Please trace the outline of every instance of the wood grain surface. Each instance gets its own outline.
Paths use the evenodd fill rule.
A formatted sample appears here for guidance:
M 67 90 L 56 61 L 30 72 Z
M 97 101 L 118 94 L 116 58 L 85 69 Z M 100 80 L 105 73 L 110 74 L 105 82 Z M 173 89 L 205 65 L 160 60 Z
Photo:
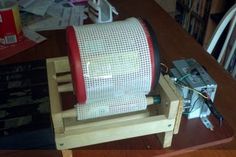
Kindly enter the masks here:
M 184 118 L 182 118 L 179 134 L 174 136 L 172 147 L 166 149 L 162 149 L 155 135 L 146 136 L 91 146 L 73 150 L 73 155 L 76 157 L 92 156 L 115 157 L 126 157 L 132 156 L 141 157 L 173 155 L 187 157 L 207 157 L 212 156 L 227 157 L 236 156 L 236 140 L 232 139 L 236 128 L 236 103 L 234 99 L 236 96 L 236 81 L 218 64 L 214 58 L 205 52 L 204 48 L 200 45 L 166 13 L 152 0 L 147 0 L 143 1 L 139 0 L 109 0 L 116 8 L 119 13 L 120 14 L 114 18 L 117 20 L 124 19 L 132 16 L 146 19 L 152 26 L 158 38 L 159 52 L 161 57 L 161 61 L 170 67 L 173 60 L 189 58 L 194 58 L 207 69 L 208 73 L 212 76 L 217 83 L 218 87 L 216 95 L 215 104 L 220 112 L 224 115 L 225 120 L 223 127 L 219 127 L 214 117 L 210 117 L 216 127 L 214 132 L 210 131 L 203 126 L 198 118 L 196 119 L 188 121 Z M 42 35 L 46 36 L 48 40 L 30 49 L 4 61 L 1 61 L 1 64 L 20 62 L 45 58 L 63 56 L 67 55 L 66 47 L 65 34 L 64 30 L 41 32 Z M 27 156 L 34 154 L 42 156 L 59 156 L 60 152 L 54 151 L 38 151 L 21 151 L 17 152 L 18 155 L 13 152 L 8 152 L 4 155 L 4 151 L 0 153 L 0 156 Z M 202 149 L 199 151 L 195 150 Z

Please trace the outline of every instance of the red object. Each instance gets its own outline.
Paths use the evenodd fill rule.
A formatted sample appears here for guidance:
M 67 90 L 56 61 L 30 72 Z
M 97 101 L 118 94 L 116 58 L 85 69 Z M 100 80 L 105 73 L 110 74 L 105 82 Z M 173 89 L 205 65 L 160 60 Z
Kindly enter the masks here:
M 146 27 L 145 23 L 144 23 L 140 20 L 139 20 L 144 30 L 148 43 L 150 55 L 151 63 L 152 70 L 152 74 L 151 87 L 154 88 L 155 84 L 156 75 L 155 74 L 156 69 L 155 60 L 154 50 L 153 46 L 153 42 L 149 32 L 148 33 L 148 29 Z
M 70 25 L 67 29 L 67 39 L 69 51 L 70 52 L 69 55 L 70 64 L 72 76 L 73 81 L 74 80 L 76 80 L 76 83 L 73 83 L 74 88 L 76 96 L 78 102 L 82 104 L 86 102 L 87 97 L 86 94 L 85 83 L 83 75 L 82 65 L 81 62 L 79 45 L 78 45 L 74 28 L 71 26 Z
M 3 60 L 13 56 L 34 46 L 38 44 L 25 37 L 23 37 L 23 39 L 21 41 L 16 44 L 6 45 L 1 45 L 0 43 L 0 60 Z
M 0 43 L 4 45 L 14 44 L 17 43 L 23 39 L 23 34 L 21 26 L 19 10 L 17 4 L 13 4 L 13 6 L 8 8 L 0 9 Z

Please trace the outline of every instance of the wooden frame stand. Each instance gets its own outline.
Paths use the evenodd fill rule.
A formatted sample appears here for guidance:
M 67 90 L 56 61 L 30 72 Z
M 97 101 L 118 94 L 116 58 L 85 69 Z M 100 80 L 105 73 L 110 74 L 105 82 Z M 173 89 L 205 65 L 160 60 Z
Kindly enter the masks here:
M 123 139 L 153 134 L 157 134 L 159 139 L 164 147 L 169 147 L 171 145 L 173 134 L 178 133 L 182 111 L 182 100 L 168 76 L 161 76 L 159 82 L 158 88 L 155 92 L 161 95 L 161 104 L 148 106 L 147 110 L 100 118 L 90 120 L 76 121 L 76 109 L 71 109 L 64 111 L 62 109 L 61 92 L 73 92 L 73 88 L 71 84 L 71 80 L 69 63 L 67 57 L 51 58 L 47 60 L 47 71 L 49 87 L 51 110 L 51 114 L 54 128 L 56 145 L 57 149 L 62 150 L 85 146 Z

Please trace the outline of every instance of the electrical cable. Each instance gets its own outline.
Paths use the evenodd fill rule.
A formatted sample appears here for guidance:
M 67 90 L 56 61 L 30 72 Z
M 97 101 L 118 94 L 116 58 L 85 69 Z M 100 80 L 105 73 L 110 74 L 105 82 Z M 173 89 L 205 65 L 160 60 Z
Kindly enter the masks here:
M 208 99 L 208 97 L 207 97 L 199 91 L 186 85 L 182 85 L 184 84 L 183 81 L 184 79 L 191 75 L 191 73 L 186 73 L 186 74 L 179 78 L 176 78 L 178 79 L 174 82 L 181 86 L 189 89 L 190 90 L 191 90 L 197 93 L 201 96 L 206 99 Z M 195 66 L 194 68 L 188 69 L 191 70 L 191 71 L 196 68 Z M 183 83 L 181 84 L 177 83 L 179 82 Z
M 177 81 L 181 81 L 185 79 L 186 78 L 192 74 L 188 73 L 183 76 L 179 78 L 177 78 Z
M 164 70 L 165 74 L 167 74 L 169 70 L 168 66 L 165 64 L 164 63 L 160 63 L 161 66 L 165 68 Z M 163 70 L 162 68 L 161 70 Z
M 205 104 L 207 105 L 211 112 L 219 122 L 219 125 L 222 126 L 223 120 L 224 119 L 222 115 L 216 108 L 213 102 L 210 98 L 208 94 L 206 92 L 202 93 L 202 94 L 208 97 L 208 99 L 204 99 Z
M 194 102 L 190 110 L 191 111 L 183 112 L 183 114 L 188 114 L 195 111 L 201 107 L 199 106 L 195 109 L 194 109 L 196 104 L 200 99 L 200 97 L 198 97 Z
M 180 84 L 176 81 L 175 84 L 176 84 L 182 87 L 186 88 L 195 92 L 201 96 L 202 97 L 206 99 L 208 99 L 208 97 L 203 94 L 199 91 L 186 85 Z

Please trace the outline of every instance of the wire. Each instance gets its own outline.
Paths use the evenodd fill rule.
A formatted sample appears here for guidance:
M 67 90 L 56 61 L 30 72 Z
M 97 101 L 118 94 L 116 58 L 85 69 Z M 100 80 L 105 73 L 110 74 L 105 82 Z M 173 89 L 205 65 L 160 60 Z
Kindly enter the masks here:
M 187 87 L 189 86 L 184 86 L 185 88 L 189 88 L 188 89 L 193 91 L 197 93 L 201 96 L 206 99 L 208 99 L 208 97 L 204 95 L 199 91 L 193 88 Z
M 169 70 L 168 66 L 166 64 L 162 63 L 159 64 L 165 68 L 165 73 L 167 74 Z
M 195 89 L 185 85 L 181 84 L 180 84 L 177 82 L 174 83 L 182 87 L 184 87 L 195 92 L 201 96 L 206 99 L 208 99 L 208 97 L 203 94 L 199 91 Z
M 208 98 L 207 99 L 207 100 L 211 100 L 210 96 L 206 90 L 205 90 L 201 93 Z
M 195 111 L 201 107 L 200 105 L 195 109 L 194 109 L 196 104 L 200 99 L 200 97 L 198 97 L 194 102 L 190 110 L 190 111 L 187 112 L 183 112 L 183 114 L 188 114 Z
M 183 80 L 192 74 L 189 73 L 187 74 L 186 74 L 183 76 L 177 79 L 177 81 L 181 81 L 182 83 L 182 79 Z

